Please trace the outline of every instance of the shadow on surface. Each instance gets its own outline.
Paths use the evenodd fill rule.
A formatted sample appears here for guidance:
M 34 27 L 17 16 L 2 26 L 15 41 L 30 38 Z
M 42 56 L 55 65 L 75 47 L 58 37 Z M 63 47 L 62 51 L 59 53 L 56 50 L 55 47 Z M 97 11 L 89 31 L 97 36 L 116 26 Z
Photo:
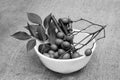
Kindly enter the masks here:
M 48 69 L 46 71 L 50 74 L 52 74 L 50 75 L 60 79 L 64 77 L 75 76 L 82 74 L 83 74 L 86 68 L 86 65 L 85 67 L 75 72 L 67 74 L 63 74 L 52 71 Z

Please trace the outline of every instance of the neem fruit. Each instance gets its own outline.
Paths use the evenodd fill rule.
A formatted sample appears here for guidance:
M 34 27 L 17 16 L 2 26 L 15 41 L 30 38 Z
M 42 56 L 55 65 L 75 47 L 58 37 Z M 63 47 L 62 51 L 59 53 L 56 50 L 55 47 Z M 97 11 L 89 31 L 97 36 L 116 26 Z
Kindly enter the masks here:
M 66 40 L 71 43 L 72 43 L 74 35 L 73 37 L 73 35 L 69 35 L 65 37 L 65 41 Z
M 68 24 L 72 21 L 68 18 L 61 18 L 61 19 L 64 24 Z
M 59 56 L 58 52 L 56 52 L 53 54 L 55 58 L 58 58 Z
M 64 34 L 63 32 L 58 32 L 57 34 L 57 38 L 63 39 L 65 35 Z
M 67 41 L 65 41 L 61 44 L 63 48 L 67 48 L 67 49 L 71 47 L 71 44 Z
M 91 48 L 89 48 L 85 50 L 85 54 L 86 56 L 90 56 L 92 52 Z
M 71 54 L 67 53 L 61 58 L 64 59 L 70 59 L 70 55 Z
M 62 45 L 60 44 L 64 41 L 61 39 L 56 39 L 55 41 L 56 45 Z
M 51 47 L 51 49 L 55 51 L 55 50 L 59 49 L 58 48 L 56 44 L 52 44 Z
M 78 52 L 74 52 L 76 53 L 73 53 L 72 58 L 76 58 L 81 56 L 83 56 L 78 53 Z
M 61 55 L 65 53 L 65 50 L 61 49 L 58 49 L 58 54 Z
M 49 50 L 48 54 L 53 55 L 55 52 L 53 50 Z
M 47 57 L 49 57 L 51 56 L 47 53 L 42 54 Z

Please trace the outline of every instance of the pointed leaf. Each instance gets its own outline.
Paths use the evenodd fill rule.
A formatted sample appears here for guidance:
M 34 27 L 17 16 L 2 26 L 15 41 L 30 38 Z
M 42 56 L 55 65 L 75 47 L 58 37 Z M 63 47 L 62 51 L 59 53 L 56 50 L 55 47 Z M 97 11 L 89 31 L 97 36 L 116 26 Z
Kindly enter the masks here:
M 41 17 L 34 13 L 27 13 L 28 18 L 32 23 L 41 24 L 42 24 L 42 20 Z
M 20 31 L 18 32 L 17 32 L 12 35 L 10 35 L 17 39 L 22 40 L 26 40 L 31 38 L 32 37 L 25 32 Z
M 43 53 L 43 44 L 40 44 L 39 47 L 39 49 L 38 49 L 40 53 Z
M 38 35 L 38 39 L 42 41 L 48 40 L 47 39 L 47 34 L 46 36 L 45 30 L 42 25 L 38 25 L 37 29 Z
M 50 49 L 50 44 L 48 43 L 44 44 L 40 44 L 39 47 L 39 52 L 42 53 L 47 53 Z
M 28 23 L 26 24 L 28 24 L 26 28 L 27 28 L 33 37 L 37 37 L 37 33 L 36 35 L 38 25 L 31 25 Z
M 45 18 L 43 23 L 45 28 L 48 28 L 49 26 L 49 24 L 51 20 L 51 14 L 50 14 Z
M 27 51 L 31 50 L 32 49 L 33 49 L 36 44 L 36 40 L 34 39 L 30 40 L 29 40 L 27 44 Z
M 56 30 L 55 25 L 52 21 L 50 24 L 50 27 L 48 29 L 49 41 L 51 43 L 55 43 L 56 35 L 55 28 Z

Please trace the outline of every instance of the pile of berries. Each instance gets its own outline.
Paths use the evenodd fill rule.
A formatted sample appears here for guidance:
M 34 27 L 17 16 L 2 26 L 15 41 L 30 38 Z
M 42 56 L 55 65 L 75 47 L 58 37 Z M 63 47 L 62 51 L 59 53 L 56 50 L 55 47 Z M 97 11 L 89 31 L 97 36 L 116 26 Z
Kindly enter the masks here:
M 56 37 L 55 43 L 51 44 L 49 44 L 50 49 L 49 47 L 49 49 L 45 51 L 46 52 L 42 54 L 45 55 L 45 56 L 58 59 L 59 58 L 63 59 L 67 59 L 74 58 L 82 56 L 82 54 L 81 56 L 78 52 L 70 53 L 70 51 L 67 51 L 72 48 L 73 40 L 73 36 L 71 35 L 67 35 L 69 36 L 63 35 L 65 34 L 61 32 L 57 32 L 57 39 Z
M 84 55 L 82 55 L 75 50 L 75 46 L 73 46 L 73 41 L 74 35 L 69 33 L 73 30 L 71 29 L 73 28 L 67 27 L 68 34 L 66 36 L 64 32 L 58 31 L 56 33 L 56 38 L 54 42 L 55 43 L 46 43 L 46 46 L 44 47 L 42 47 L 43 52 L 41 52 L 41 46 L 39 46 L 39 51 L 44 55 L 51 58 L 58 59 L 71 59 L 83 56 Z M 68 19 L 62 19 L 63 24 L 66 26 L 69 24 L 70 20 Z M 91 49 L 87 49 L 89 50 L 85 51 L 86 56 L 88 56 L 92 53 Z M 60 22 L 60 19 L 59 20 Z
M 52 44 L 48 43 L 47 43 L 49 48 L 47 49 L 46 50 L 43 54 L 44 55 L 51 58 L 60 59 L 70 59 L 75 58 L 83 56 L 81 55 L 76 51 L 74 52 L 68 50 L 73 49 L 74 49 L 76 48 L 72 46 L 73 44 L 73 40 L 74 36 L 70 35 L 66 36 L 66 35 L 63 34 L 65 33 L 59 32 L 57 34 L 57 39 L 56 37 L 55 43 Z M 87 49 L 85 52 L 86 56 L 88 56 L 92 53 L 91 49 Z M 39 46 L 39 51 L 41 49 Z

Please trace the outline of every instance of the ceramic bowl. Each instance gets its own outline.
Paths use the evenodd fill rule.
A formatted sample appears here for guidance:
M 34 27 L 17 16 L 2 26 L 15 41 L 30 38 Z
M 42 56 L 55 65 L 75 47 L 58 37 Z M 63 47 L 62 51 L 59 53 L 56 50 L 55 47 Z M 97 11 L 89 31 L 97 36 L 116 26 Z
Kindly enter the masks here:
M 38 51 L 38 48 L 41 43 L 41 42 L 37 40 L 36 42 L 37 42 L 35 47 L 34 48 L 42 63 L 49 69 L 56 72 L 65 74 L 70 73 L 77 71 L 86 66 L 86 65 L 89 61 L 91 57 L 93 54 L 94 49 L 95 51 L 96 43 L 94 45 L 92 44 L 96 41 L 94 40 L 92 40 L 89 44 L 82 48 L 83 49 L 78 50 L 79 54 L 84 55 L 82 56 L 77 58 L 71 59 L 55 59 L 47 57 L 42 54 Z M 77 35 L 76 34 L 73 41 L 75 42 L 78 42 L 82 39 L 88 35 L 88 33 L 80 33 Z M 87 48 L 91 48 L 93 45 L 92 52 L 92 54 L 90 56 L 86 56 L 84 53 Z M 88 40 L 90 39 L 90 37 L 88 38 L 83 42 L 81 43 L 83 44 Z M 76 46 L 78 47 L 82 46 L 80 45 Z M 75 29 L 73 29 L 77 31 L 79 30 Z

